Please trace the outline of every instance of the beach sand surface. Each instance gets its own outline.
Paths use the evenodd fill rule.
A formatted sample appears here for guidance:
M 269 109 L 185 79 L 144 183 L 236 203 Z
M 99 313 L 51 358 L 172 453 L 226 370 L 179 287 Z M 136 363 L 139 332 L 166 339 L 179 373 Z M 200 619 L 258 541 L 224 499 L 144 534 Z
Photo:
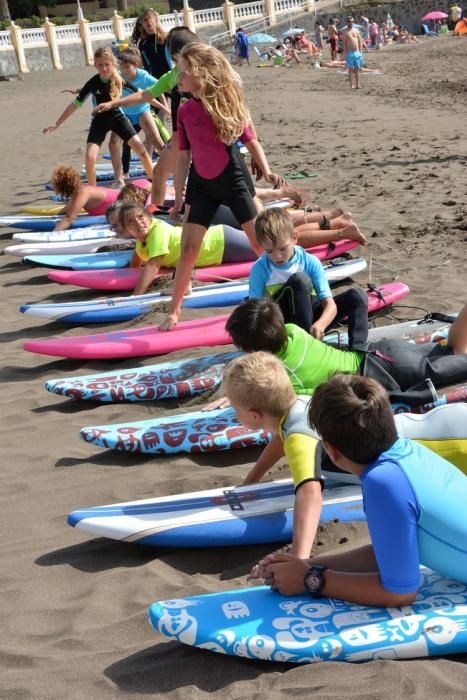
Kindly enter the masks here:
M 48 283 L 45 272 L 3 255 L 0 262 L 3 301 L 1 391 L 2 436 L 1 505 L 2 522 L 1 579 L 2 613 L 0 697 L 15 699 L 112 698 L 137 696 L 252 698 L 260 697 L 369 698 L 464 698 L 467 681 L 467 655 L 415 661 L 376 661 L 362 665 L 328 663 L 302 667 L 251 661 L 203 652 L 166 640 L 152 631 L 147 620 L 147 606 L 151 601 L 244 586 L 251 565 L 276 546 L 202 550 L 163 550 L 87 537 L 66 525 L 66 515 L 75 508 L 238 484 L 259 454 L 255 449 L 181 457 L 153 458 L 108 452 L 79 441 L 78 432 L 85 425 L 129 421 L 177 410 L 177 402 L 106 405 L 79 403 L 48 394 L 43 387 L 46 379 L 154 363 L 153 358 L 83 363 L 30 354 L 22 350 L 24 340 L 57 334 L 76 335 L 102 329 L 64 327 L 21 315 L 17 307 L 26 302 L 92 299 L 92 292 Z M 356 281 L 383 283 L 396 278 L 410 285 L 412 292 L 394 311 L 398 318 L 415 318 L 429 311 L 458 311 L 466 300 L 466 210 L 465 78 L 460 67 L 465 60 L 465 40 L 448 38 L 368 54 L 367 65 L 384 69 L 383 77 L 362 77 L 362 90 L 350 91 L 345 77 L 330 70 L 304 65 L 286 69 L 241 68 L 251 110 L 271 166 L 280 173 L 320 172 L 319 178 L 295 181 L 311 190 L 313 200 L 324 207 L 338 205 L 352 211 L 371 244 L 360 252 L 369 260 L 369 268 Z M 0 84 L 3 129 L 0 213 L 16 213 L 21 205 L 48 201 L 44 186 L 56 162 L 68 162 L 81 167 L 90 108 L 85 106 L 56 132 L 42 137 L 41 129 L 55 120 L 69 101 L 63 89 L 80 87 L 92 74 L 91 68 L 28 75 L 23 80 Z M 337 523 L 320 532 L 318 551 L 366 542 L 366 527 Z M 170 359 L 207 353 L 202 348 L 173 354 Z M 1 231 L 2 246 L 8 244 L 12 231 Z M 272 475 L 286 477 L 287 469 L 281 464 Z M 182 406 L 201 404 L 201 397 Z

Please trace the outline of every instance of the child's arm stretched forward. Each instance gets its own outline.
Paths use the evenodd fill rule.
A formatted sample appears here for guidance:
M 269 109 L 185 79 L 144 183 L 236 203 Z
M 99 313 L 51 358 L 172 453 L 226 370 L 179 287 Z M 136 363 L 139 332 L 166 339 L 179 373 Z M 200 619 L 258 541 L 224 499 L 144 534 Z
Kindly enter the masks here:
M 68 106 L 59 117 L 55 123 L 43 129 L 43 134 L 49 133 L 55 130 L 65 121 L 78 109 L 72 102 Z
M 158 273 L 162 263 L 163 256 L 158 256 L 149 259 L 141 268 L 141 269 L 137 284 L 132 295 L 141 295 L 145 293 L 156 277 Z

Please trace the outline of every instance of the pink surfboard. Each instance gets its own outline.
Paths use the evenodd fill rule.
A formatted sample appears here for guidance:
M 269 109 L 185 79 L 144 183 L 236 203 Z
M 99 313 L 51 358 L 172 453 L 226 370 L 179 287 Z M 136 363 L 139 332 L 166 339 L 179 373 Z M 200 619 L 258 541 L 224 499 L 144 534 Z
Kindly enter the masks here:
M 183 349 L 229 344 L 231 339 L 224 326 L 229 315 L 222 315 L 187 321 L 179 323 L 173 331 L 165 332 L 154 326 L 128 329 L 106 333 L 61 338 L 57 337 L 28 341 L 23 346 L 25 350 L 35 353 L 77 359 L 107 359 L 159 355 Z M 369 312 L 373 312 L 400 299 L 409 293 L 409 287 L 403 283 L 397 282 L 377 287 L 378 293 L 369 292 Z
M 138 269 L 123 268 L 123 269 L 78 271 L 68 270 L 52 270 L 47 274 L 50 280 L 58 283 L 109 291 L 130 291 L 134 289 L 140 273 Z M 225 264 L 195 269 L 195 280 L 206 282 L 216 282 L 222 280 L 238 279 L 249 275 L 253 262 Z M 321 260 L 327 260 L 341 255 L 359 246 L 359 242 L 345 239 L 329 245 L 320 245 L 307 250 Z M 165 274 L 170 274 L 174 271 L 161 268 L 158 276 Z

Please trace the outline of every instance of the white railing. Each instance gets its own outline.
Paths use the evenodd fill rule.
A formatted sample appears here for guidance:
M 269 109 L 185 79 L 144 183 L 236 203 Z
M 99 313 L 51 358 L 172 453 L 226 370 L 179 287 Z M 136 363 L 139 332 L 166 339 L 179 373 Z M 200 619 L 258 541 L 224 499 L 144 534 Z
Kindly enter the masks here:
M 235 19 L 241 19 L 249 17 L 255 17 L 260 16 L 264 14 L 264 4 L 262 0 L 260 0 L 255 2 L 238 4 L 234 8 L 234 15 Z
M 267 16 L 246 23 L 242 23 L 242 27 L 247 34 L 247 35 L 256 32 L 261 31 L 265 32 L 269 31 L 268 27 L 270 23 L 270 18 Z M 233 38 L 230 31 L 225 31 L 218 34 L 210 36 L 208 40 L 210 45 L 215 46 L 219 44 L 223 44 L 227 41 L 233 42 Z
M 291 11 L 295 11 L 300 9 L 306 4 L 301 0 L 275 0 L 275 9 L 276 13 L 286 12 Z
M 36 28 L 32 29 L 23 29 L 22 34 L 22 41 L 25 46 L 34 46 L 47 45 L 47 42 L 45 32 L 43 28 Z
M 80 34 L 78 25 L 74 24 L 72 25 L 65 25 L 56 27 L 56 35 L 57 43 L 75 42 L 80 40 Z
M 124 37 L 130 37 L 132 33 L 136 22 L 136 18 L 127 18 L 129 19 L 124 19 L 122 22 L 124 30 Z
M 12 47 L 12 43 L 11 34 L 9 30 L 3 30 L 5 31 L 0 31 L 0 49 L 3 48 L 8 48 Z
M 114 37 L 113 25 L 111 21 L 100 21 L 100 22 L 89 23 L 89 31 L 91 36 L 97 38 L 103 38 Z
M 222 7 L 216 8 L 211 8 L 194 11 L 194 21 L 196 25 L 203 25 L 219 23 L 224 21 L 224 17 Z
M 167 31 L 171 29 L 175 26 L 177 26 L 174 14 L 170 13 L 171 14 L 160 15 L 159 17 L 160 23 L 164 30 L 168 30 Z M 179 23 L 182 24 L 182 22 Z

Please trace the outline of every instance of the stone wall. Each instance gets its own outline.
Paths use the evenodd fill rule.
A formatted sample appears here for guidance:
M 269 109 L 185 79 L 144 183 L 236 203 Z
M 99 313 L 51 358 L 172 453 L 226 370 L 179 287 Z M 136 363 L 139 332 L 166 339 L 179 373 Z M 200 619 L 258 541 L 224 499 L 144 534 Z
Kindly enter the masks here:
M 18 76 L 19 70 L 16 54 L 14 51 L 2 51 L 0 54 L 0 78 L 7 78 L 13 76 Z

